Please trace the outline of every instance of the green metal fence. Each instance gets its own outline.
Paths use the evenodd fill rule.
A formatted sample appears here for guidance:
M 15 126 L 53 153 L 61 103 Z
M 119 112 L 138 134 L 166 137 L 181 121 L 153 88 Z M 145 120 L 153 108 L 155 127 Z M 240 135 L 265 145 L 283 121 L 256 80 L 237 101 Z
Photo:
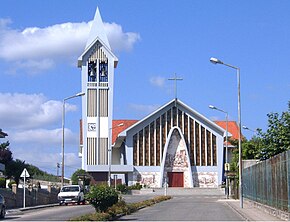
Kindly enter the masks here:
M 243 169 L 243 196 L 254 201 L 271 206 L 278 209 L 285 211 L 290 212 L 290 158 L 290 150 L 279 154 L 272 158 L 258 163 L 258 164 L 251 166 L 247 168 Z

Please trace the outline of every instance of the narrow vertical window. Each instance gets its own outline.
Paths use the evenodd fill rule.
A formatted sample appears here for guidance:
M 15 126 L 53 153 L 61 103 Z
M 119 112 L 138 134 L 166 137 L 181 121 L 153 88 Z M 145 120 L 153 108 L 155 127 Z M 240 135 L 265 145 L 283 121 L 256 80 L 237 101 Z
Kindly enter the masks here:
M 137 165 L 137 147 L 138 149 L 137 144 L 138 146 L 137 139 L 137 135 L 136 133 L 133 137 L 133 163 L 136 167 Z
M 172 108 L 173 112 L 173 126 L 177 126 L 177 108 L 175 106 Z
M 207 130 L 206 131 L 207 148 L 207 165 L 210 166 L 212 165 L 211 159 L 212 161 L 211 152 L 212 154 L 211 150 L 212 152 L 211 139 L 211 132 Z
M 156 121 L 156 165 L 159 166 L 160 166 L 160 118 L 157 118 Z
M 194 144 L 194 120 L 190 118 L 190 155 L 191 165 L 194 165 L 192 166 L 196 165 L 195 149 Z
M 139 132 L 139 166 L 143 166 L 144 162 L 143 161 L 143 130 L 142 130 L 140 131 Z
M 150 164 L 151 166 L 155 166 L 155 159 L 154 144 L 154 123 L 153 121 L 150 125 Z
M 178 109 L 178 125 L 181 130 L 182 131 L 183 131 L 183 127 L 182 116 L 183 112 L 182 111 Z
M 206 153 L 205 146 L 205 128 L 201 126 L 201 158 L 202 160 L 201 165 L 204 166 L 206 165 L 205 156 L 205 151 Z
M 161 117 L 162 131 L 162 140 L 161 155 L 161 162 L 163 157 L 162 156 L 164 148 L 166 141 L 167 136 L 166 133 L 166 129 L 165 125 L 166 121 L 165 119 L 165 115 L 164 113 Z
M 184 113 L 184 135 L 187 146 L 188 148 L 188 137 L 189 139 L 188 132 L 188 118 L 187 114 Z M 190 153 L 191 153 L 190 149 L 189 152 Z
M 171 128 L 171 109 L 167 111 L 167 136 Z
M 199 166 L 200 166 L 200 133 L 199 128 L 200 128 L 198 123 L 195 120 L 195 140 L 196 148 L 195 146 L 196 152 L 196 165 Z
M 217 153 L 216 146 L 216 136 L 212 134 L 212 143 L 213 157 L 213 166 L 217 166 L 217 157 L 216 154 L 217 156 L 216 151 Z
M 149 126 L 146 126 L 145 129 L 145 166 L 149 166 Z

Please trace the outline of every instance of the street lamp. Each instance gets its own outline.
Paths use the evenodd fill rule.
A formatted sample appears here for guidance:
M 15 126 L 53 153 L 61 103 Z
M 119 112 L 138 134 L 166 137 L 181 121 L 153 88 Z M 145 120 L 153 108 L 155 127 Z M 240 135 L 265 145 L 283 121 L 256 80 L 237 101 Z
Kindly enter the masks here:
M 66 101 L 73 98 L 85 95 L 85 93 L 83 92 L 79 92 L 81 93 L 78 93 L 72 96 L 68 97 L 64 99 L 63 100 L 62 118 L 62 168 L 61 183 L 61 187 L 63 187 L 64 183 L 64 134 L 65 118 L 65 101 Z
M 242 176 L 242 156 L 241 137 L 241 107 L 240 88 L 240 68 L 229 64 L 227 64 L 216 58 L 212 58 L 214 57 L 210 58 L 210 62 L 211 62 L 214 64 L 219 64 L 227 66 L 236 70 L 237 72 L 237 79 L 238 97 L 238 116 L 239 134 L 239 189 L 240 203 L 240 207 L 243 208 L 243 197 Z
M 222 112 L 226 114 L 226 147 L 225 166 L 228 166 L 228 112 L 227 112 L 212 105 L 209 105 L 209 108 L 215 110 Z M 229 195 L 229 191 L 228 193 L 229 189 L 228 191 L 229 186 L 228 185 L 228 180 L 226 175 L 226 194 L 228 199 Z M 225 170 L 227 170 L 226 168 Z
M 108 175 L 108 185 L 110 188 L 111 184 L 111 167 L 112 163 L 111 165 L 112 159 L 112 146 L 111 137 L 112 129 L 115 129 L 116 128 L 124 125 L 124 123 L 121 123 L 119 124 L 114 127 L 109 128 L 109 132 L 108 147 L 108 158 L 109 156 L 108 160 L 109 164 Z
M 242 126 L 243 129 L 251 131 L 254 133 L 257 133 L 257 130 L 254 130 L 246 126 Z

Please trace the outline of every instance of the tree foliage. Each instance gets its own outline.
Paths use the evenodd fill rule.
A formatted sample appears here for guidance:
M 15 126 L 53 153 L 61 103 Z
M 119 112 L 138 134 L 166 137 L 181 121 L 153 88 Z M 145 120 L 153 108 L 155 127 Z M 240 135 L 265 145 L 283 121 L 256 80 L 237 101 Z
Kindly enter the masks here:
M 18 184 L 19 184 L 20 176 L 25 167 L 28 171 L 31 177 L 37 179 L 41 179 L 51 181 L 55 181 L 53 182 L 60 181 L 58 177 L 41 170 L 37 167 L 33 165 L 25 163 L 26 162 L 19 159 L 14 160 L 11 152 L 9 146 L 10 144 L 8 140 L 7 142 L 1 143 L 0 146 L 0 163 L 6 164 L 5 165 L 5 173 L 6 177 L 12 179 Z
M 259 129 L 258 133 L 261 138 L 261 150 L 259 158 L 263 160 L 267 159 L 285 151 L 290 149 L 290 100 L 288 103 L 288 110 L 284 112 L 280 115 L 277 113 L 271 113 L 267 115 L 268 117 L 268 128 L 266 132 L 261 132 L 263 131 Z
M 12 153 L 9 148 L 10 143 L 9 142 L 8 140 L 7 142 L 5 142 L 1 144 L 0 145 L 0 163 L 5 164 L 6 164 L 11 161 L 12 161 Z
M 89 202 L 94 207 L 97 212 L 103 212 L 113 205 L 118 202 L 118 195 L 117 191 L 113 188 L 106 185 L 94 185 L 96 186 L 91 186 L 90 189 L 89 193 L 86 194 L 86 198 Z
M 290 100 L 288 103 L 288 110 L 284 112 L 280 115 L 277 113 L 271 113 L 267 115 L 268 119 L 268 127 L 265 133 L 261 129 L 257 129 L 257 134 L 249 140 L 242 140 L 242 159 L 246 160 L 247 159 L 256 159 L 263 160 L 268 159 L 278 154 L 290 149 Z M 238 149 L 237 147 L 233 151 L 233 155 L 231 163 L 231 170 L 237 171 L 238 167 Z M 236 147 L 238 146 L 238 140 L 230 140 L 231 144 L 232 144 Z
M 82 185 L 89 185 L 90 183 L 90 176 L 86 171 L 82 169 L 80 169 L 76 170 L 72 175 L 71 178 L 72 184 L 77 185 L 80 177 L 81 180 L 85 179 L 84 180 L 84 184 Z

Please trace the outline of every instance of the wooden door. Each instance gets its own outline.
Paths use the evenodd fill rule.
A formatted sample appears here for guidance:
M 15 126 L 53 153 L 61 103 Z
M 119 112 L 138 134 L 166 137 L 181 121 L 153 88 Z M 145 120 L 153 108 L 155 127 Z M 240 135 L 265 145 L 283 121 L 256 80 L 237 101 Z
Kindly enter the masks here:
M 183 172 L 167 172 L 168 180 L 168 186 L 171 187 L 184 187 L 184 177 Z

